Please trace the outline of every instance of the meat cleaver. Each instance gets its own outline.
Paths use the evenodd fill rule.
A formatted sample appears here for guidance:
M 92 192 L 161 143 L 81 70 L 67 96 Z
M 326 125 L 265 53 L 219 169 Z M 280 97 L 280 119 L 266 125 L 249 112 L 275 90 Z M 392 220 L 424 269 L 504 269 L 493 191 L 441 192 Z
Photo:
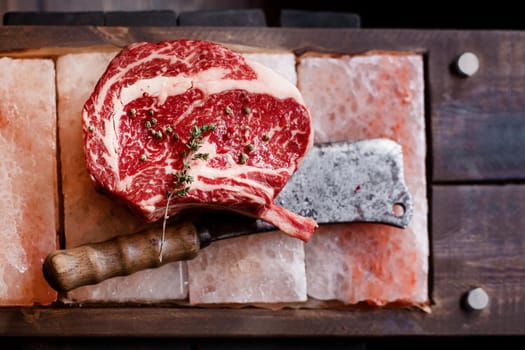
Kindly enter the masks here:
M 378 138 L 355 141 L 315 145 L 308 153 L 300 167 L 287 183 L 277 198 L 276 203 L 300 215 L 311 217 L 319 224 L 348 223 L 352 222 L 381 223 L 403 228 L 407 226 L 412 216 L 413 207 L 412 198 L 404 182 L 402 146 L 390 139 Z M 95 284 L 112 277 L 127 275 L 144 269 L 156 267 L 170 262 L 195 258 L 200 250 L 215 241 L 253 233 L 275 231 L 275 227 L 261 220 L 225 212 L 193 211 L 179 215 L 166 226 L 163 241 L 162 225 L 157 224 L 137 233 L 116 237 L 103 242 L 87 244 L 74 248 L 56 251 L 47 256 L 43 267 L 46 280 L 56 291 L 68 291 L 84 285 Z

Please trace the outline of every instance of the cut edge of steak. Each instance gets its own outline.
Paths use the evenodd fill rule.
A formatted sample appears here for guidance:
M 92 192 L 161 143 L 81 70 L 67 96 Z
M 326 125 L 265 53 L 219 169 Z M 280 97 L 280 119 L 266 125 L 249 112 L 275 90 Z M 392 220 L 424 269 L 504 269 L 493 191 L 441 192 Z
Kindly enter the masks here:
M 122 50 L 110 63 L 83 108 L 83 137 L 87 169 L 93 181 L 105 191 L 126 205 L 150 223 L 164 217 L 167 205 L 169 216 L 195 206 L 226 209 L 262 219 L 274 225 L 286 234 L 308 241 L 317 226 L 315 220 L 300 216 L 274 204 L 274 200 L 301 163 L 305 155 L 313 144 L 313 132 L 310 114 L 298 89 L 291 83 L 270 69 L 216 43 L 197 40 L 180 40 L 155 43 L 135 43 Z

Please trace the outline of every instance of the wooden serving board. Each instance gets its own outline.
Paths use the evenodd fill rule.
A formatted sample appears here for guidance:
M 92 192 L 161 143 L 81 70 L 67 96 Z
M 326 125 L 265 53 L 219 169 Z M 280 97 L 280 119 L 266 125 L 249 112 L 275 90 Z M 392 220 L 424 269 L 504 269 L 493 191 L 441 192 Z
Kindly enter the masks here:
M 51 56 L 62 50 L 81 50 L 93 46 L 122 46 L 132 42 L 187 38 L 202 39 L 275 49 L 288 49 L 299 53 L 310 50 L 344 53 L 359 53 L 373 50 L 416 51 L 425 57 L 425 76 L 428 155 L 427 172 L 429 186 L 431 247 L 429 283 L 432 306 L 430 313 L 396 309 L 374 309 L 365 311 L 289 309 L 275 311 L 255 308 L 233 309 L 199 309 L 157 305 L 153 307 L 123 306 L 0 308 L 0 334 L 14 336 L 179 336 L 183 337 L 242 336 L 274 337 L 307 336 L 464 335 L 525 335 L 525 305 L 522 301 L 525 282 L 525 109 L 525 31 L 393 30 L 357 29 L 209 28 L 41 27 L 9 26 L 0 28 L 0 53 L 12 56 Z M 467 50 L 476 53 L 480 61 L 480 70 L 469 79 L 453 74 L 451 65 L 457 56 Z M 490 297 L 488 308 L 478 312 L 468 311 L 461 306 L 463 294 L 473 287 L 482 287 Z

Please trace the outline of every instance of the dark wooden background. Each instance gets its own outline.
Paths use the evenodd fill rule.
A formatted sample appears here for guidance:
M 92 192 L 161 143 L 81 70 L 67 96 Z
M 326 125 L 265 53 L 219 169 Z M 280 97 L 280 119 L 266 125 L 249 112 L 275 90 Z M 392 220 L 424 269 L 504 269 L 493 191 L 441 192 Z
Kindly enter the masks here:
M 37 47 L 81 47 L 105 44 L 121 46 L 134 41 L 186 38 L 197 38 L 263 47 L 292 49 L 299 52 L 314 50 L 344 53 L 358 53 L 370 50 L 392 50 L 413 51 L 423 54 L 425 59 L 426 111 L 428 149 L 427 172 L 429 187 L 431 256 L 429 281 L 432 304 L 430 313 L 414 310 L 384 309 L 353 311 L 321 310 L 288 310 L 274 311 L 252 308 L 238 310 L 167 307 L 64 307 L 0 308 L 0 334 L 20 337 L 31 336 L 208 337 L 329 337 L 335 339 L 367 337 L 504 336 L 525 334 L 525 32 L 501 30 L 322 29 L 195 27 L 190 28 L 42 27 L 0 26 L 0 52 L 10 54 Z M 472 78 L 459 77 L 451 71 L 451 64 L 458 55 L 466 51 L 477 53 L 481 68 Z M 489 307 L 479 312 L 467 312 L 461 305 L 461 298 L 470 288 L 479 286 L 486 290 L 490 298 Z

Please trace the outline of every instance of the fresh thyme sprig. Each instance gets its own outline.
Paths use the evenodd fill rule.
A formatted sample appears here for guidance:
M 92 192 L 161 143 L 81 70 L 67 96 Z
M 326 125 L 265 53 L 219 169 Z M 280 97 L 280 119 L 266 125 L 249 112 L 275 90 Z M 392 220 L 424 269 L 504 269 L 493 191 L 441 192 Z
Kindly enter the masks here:
M 215 130 L 216 126 L 213 124 L 204 124 L 200 127 L 196 125 L 192 126 L 189 139 L 186 145 L 187 151 L 183 152 L 183 157 L 189 157 L 193 160 L 197 159 L 208 160 L 210 154 L 206 153 L 197 152 L 202 145 L 205 134 Z M 174 192 L 177 197 L 183 197 L 189 192 L 189 185 L 193 182 L 193 178 L 188 173 L 189 167 L 189 163 L 184 163 L 183 167 L 180 171 L 173 173 L 174 179 Z
M 159 255 L 159 261 L 162 262 L 162 256 L 165 237 L 165 233 L 168 217 L 169 204 L 173 197 L 174 196 L 181 198 L 186 196 L 190 189 L 190 184 L 195 180 L 188 172 L 190 168 L 189 164 L 185 162 L 182 169 L 172 174 L 174 178 L 172 191 L 167 191 L 167 197 L 162 228 L 162 236 Z M 216 126 L 213 124 L 204 124 L 200 127 L 196 125 L 192 126 L 189 139 L 186 145 L 187 151 L 183 152 L 183 157 L 186 158 L 190 156 L 192 160 L 199 159 L 208 160 L 210 154 L 197 152 L 202 145 L 205 134 L 215 130 Z M 178 142 L 179 138 L 178 135 L 174 134 L 174 140 Z M 172 129 L 167 133 L 171 133 L 174 131 Z

